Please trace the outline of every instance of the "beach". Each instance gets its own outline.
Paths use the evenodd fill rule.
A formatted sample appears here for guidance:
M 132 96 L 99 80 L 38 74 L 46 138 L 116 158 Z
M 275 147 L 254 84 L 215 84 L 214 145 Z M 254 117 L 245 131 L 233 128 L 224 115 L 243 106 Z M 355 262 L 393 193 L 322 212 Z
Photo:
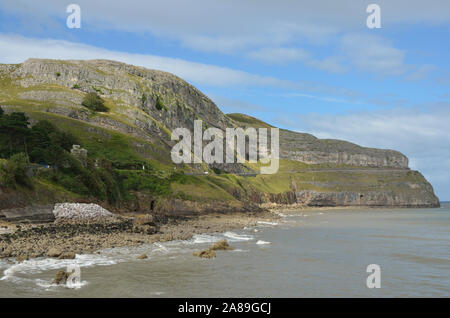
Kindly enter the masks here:
M 216 213 L 178 217 L 156 216 L 140 214 L 115 215 L 111 218 L 86 218 L 57 220 L 51 223 L 35 224 L 28 224 L 5 222 L 0 223 L 3 235 L 0 231 L 0 258 L 15 258 L 19 261 L 45 256 L 58 257 L 65 253 L 77 254 L 94 253 L 101 249 L 119 247 L 132 246 L 177 240 L 189 240 L 196 234 L 215 232 L 222 232 L 256 225 L 260 221 L 272 222 L 279 218 L 278 214 L 268 211 L 233 213 Z

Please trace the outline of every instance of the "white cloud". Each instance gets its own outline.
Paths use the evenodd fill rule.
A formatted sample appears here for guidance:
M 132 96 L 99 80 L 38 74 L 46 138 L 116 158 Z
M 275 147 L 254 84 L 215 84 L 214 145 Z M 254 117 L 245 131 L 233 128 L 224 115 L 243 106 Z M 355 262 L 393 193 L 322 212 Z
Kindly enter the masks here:
M 285 80 L 269 76 L 263 76 L 219 66 L 188 61 L 181 59 L 164 57 L 153 55 L 137 54 L 108 50 L 88 45 L 60 40 L 25 38 L 27 37 L 0 34 L 0 62 L 5 63 L 20 63 L 29 58 L 72 59 L 106 59 L 115 60 L 152 69 L 158 69 L 175 74 L 186 80 L 200 85 L 211 86 L 268 87 L 280 89 L 301 90 L 310 92 L 336 94 L 346 96 L 354 96 L 359 94 L 355 91 L 327 86 L 320 83 Z
M 302 49 L 292 48 L 272 47 L 274 48 L 265 48 L 247 53 L 247 57 L 269 63 L 278 64 L 285 64 L 294 61 L 304 61 L 310 59 L 310 54 L 306 51 Z
M 192 62 L 180 59 L 170 58 L 152 55 L 135 54 L 108 50 L 87 45 L 65 41 L 57 40 L 47 40 L 27 38 L 19 36 L 0 35 L 0 46 L 2 49 L 0 52 L 0 60 L 4 63 L 20 63 L 29 58 L 75 59 L 109 59 L 146 67 L 152 69 L 158 69 L 173 73 L 187 80 L 206 85 L 221 86 L 237 85 L 276 86 L 280 87 L 287 86 L 295 86 L 296 84 L 291 82 L 269 77 L 260 76 L 241 71 L 213 65 Z
M 436 69 L 435 68 L 433 65 L 426 64 L 419 67 L 411 73 L 407 75 L 405 79 L 409 81 L 419 81 L 424 79 L 428 76 L 430 72 L 431 72 Z
M 270 47 L 252 51 L 247 53 L 247 57 L 267 63 L 283 65 L 293 62 L 300 62 L 310 67 L 313 67 L 321 70 L 338 73 L 345 71 L 345 67 L 341 65 L 341 59 L 337 57 L 331 57 L 321 60 L 315 59 L 310 52 L 300 48 Z
M 408 70 L 408 66 L 404 65 L 405 52 L 395 48 L 390 45 L 387 40 L 377 36 L 365 34 L 346 34 L 341 40 L 341 49 L 347 56 L 351 64 L 359 71 L 365 71 L 381 75 L 404 75 Z
M 367 0 L 325 0 L 318 3 L 308 1 L 286 0 L 281 2 L 267 1 L 247 1 L 233 0 L 221 1 L 197 0 L 193 3 L 185 0 L 157 0 L 151 1 L 129 0 L 124 2 L 100 0 L 96 1 L 78 0 L 81 10 L 83 27 L 89 32 L 116 30 L 151 34 L 165 40 L 174 41 L 182 46 L 198 51 L 231 54 L 243 54 L 266 62 L 277 63 L 300 62 L 310 67 L 329 72 L 338 73 L 348 70 L 350 65 L 359 70 L 385 76 L 406 76 L 406 80 L 421 80 L 430 72 L 429 66 L 411 66 L 404 63 L 406 52 L 392 46 L 385 40 L 380 37 L 355 35 L 355 31 L 366 30 L 365 24 Z M 425 23 L 430 24 L 450 24 L 450 1 L 436 0 L 435 6 L 430 6 L 419 0 L 399 0 L 395 1 L 379 0 L 382 11 L 383 27 L 391 27 L 397 24 Z M 18 29 L 27 28 L 37 34 L 52 30 L 53 33 L 63 34 L 63 30 L 56 31 L 66 18 L 65 4 L 58 0 L 41 0 L 38 6 L 30 6 L 30 0 L 1 0 L 0 9 L 20 17 Z M 286 48 L 316 44 L 331 45 L 335 46 L 342 35 L 341 47 L 344 54 L 320 59 L 301 49 Z
M 301 97 L 318 100 L 335 103 L 350 104 L 361 104 L 363 103 L 353 100 L 347 99 L 343 99 L 331 96 L 324 96 L 316 95 L 301 93 L 287 93 L 289 94 L 284 94 L 281 96 L 286 97 Z
M 225 0 L 220 1 L 200 0 L 193 1 L 179 0 L 154 0 L 150 1 L 132 0 L 125 1 L 87 0 L 76 0 L 81 7 L 84 27 L 91 31 L 115 29 L 125 31 L 150 33 L 165 38 L 170 37 L 179 41 L 184 45 L 199 50 L 228 52 L 259 45 L 263 47 L 307 42 L 320 43 L 329 42 L 338 33 L 353 32 L 365 28 L 367 0 L 324 0 L 315 2 L 311 1 L 288 0 L 280 1 L 261 0 L 257 1 Z M 391 28 L 398 24 L 426 23 L 433 24 L 450 24 L 450 2 L 446 0 L 434 0 L 432 5 L 422 0 L 378 0 L 377 4 L 381 5 L 383 28 Z M 59 22 L 67 17 L 65 10 L 67 4 L 58 0 L 41 0 L 38 5 L 31 5 L 32 0 L 1 0 L 0 6 L 5 12 L 13 13 L 25 18 L 25 23 L 30 29 L 46 25 L 54 26 L 55 20 Z

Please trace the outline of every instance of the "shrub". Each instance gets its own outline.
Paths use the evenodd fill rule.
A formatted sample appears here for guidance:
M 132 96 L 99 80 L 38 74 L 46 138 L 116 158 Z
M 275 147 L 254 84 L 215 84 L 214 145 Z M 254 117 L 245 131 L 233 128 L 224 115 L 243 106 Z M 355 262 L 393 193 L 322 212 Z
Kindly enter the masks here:
M 74 84 L 72 87 L 72 89 L 78 89 L 81 87 L 77 84 Z
M 61 76 L 61 73 L 60 72 L 56 72 L 56 76 L 59 77 Z
M 167 108 L 160 97 L 158 95 L 156 103 L 156 107 L 158 110 L 162 110 L 163 109 L 167 110 Z
M 105 112 L 109 110 L 108 109 L 104 104 L 104 100 L 96 93 L 92 92 L 93 93 L 87 93 L 82 102 L 82 105 L 93 111 Z
M 24 186 L 31 187 L 31 182 L 30 178 L 26 175 L 28 164 L 27 156 L 23 153 L 19 153 L 14 155 L 5 163 L 1 167 L 0 179 L 0 183 L 5 187 L 14 188 L 18 185 L 22 185 Z

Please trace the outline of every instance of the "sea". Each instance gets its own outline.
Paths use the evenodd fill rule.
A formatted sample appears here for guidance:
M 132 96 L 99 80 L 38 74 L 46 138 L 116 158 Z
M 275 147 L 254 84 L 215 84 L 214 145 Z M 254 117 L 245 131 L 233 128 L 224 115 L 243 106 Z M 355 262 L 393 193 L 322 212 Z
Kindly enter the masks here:
M 209 233 L 195 236 L 188 241 L 175 241 L 128 248 L 103 249 L 100 254 L 77 255 L 74 260 L 60 260 L 45 258 L 34 259 L 18 263 L 13 259 L 0 260 L 0 297 L 276 297 L 450 297 L 450 203 L 443 203 L 440 209 L 380 209 L 376 208 L 348 209 L 322 209 L 291 211 L 280 214 L 281 218 L 276 222 L 260 222 L 257 226 L 223 233 Z M 193 256 L 193 252 L 207 248 L 220 239 L 227 239 L 234 251 L 218 251 L 216 259 L 203 259 Z M 71 278 L 69 285 L 53 285 L 52 280 L 57 271 L 69 267 L 73 269 L 76 276 Z M 136 259 L 145 252 L 149 258 L 142 260 Z

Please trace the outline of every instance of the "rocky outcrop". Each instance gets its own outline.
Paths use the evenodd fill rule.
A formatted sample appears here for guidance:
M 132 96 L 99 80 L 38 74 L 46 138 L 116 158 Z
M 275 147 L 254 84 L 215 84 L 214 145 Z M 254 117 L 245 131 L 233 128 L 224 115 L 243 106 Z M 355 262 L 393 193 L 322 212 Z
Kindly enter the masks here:
M 61 254 L 58 257 L 58 259 L 75 259 L 76 255 L 74 252 L 65 252 Z
M 229 120 L 217 107 L 211 100 L 190 84 L 170 73 L 138 67 L 119 62 L 106 60 L 66 60 L 62 61 L 58 60 L 29 59 L 16 67 L 0 65 L 3 70 L 8 69 L 12 79 L 22 87 L 33 87 L 50 84 L 69 88 L 64 92 L 53 92 L 38 90 L 24 93 L 23 98 L 36 100 L 55 101 L 62 105 L 66 104 L 80 108 L 80 96 L 87 92 L 98 92 L 104 97 L 135 107 L 135 110 L 124 108 L 122 112 L 125 120 L 149 122 L 149 118 L 146 114 L 152 117 L 171 130 L 177 127 L 191 127 L 194 120 L 200 118 L 211 126 L 226 128 Z M 157 104 L 159 98 L 166 107 L 158 110 Z
M 56 273 L 55 277 L 52 282 L 53 284 L 62 285 L 66 284 L 68 277 L 69 279 L 70 273 L 63 271 L 65 270 L 60 270 Z
M 50 248 L 47 252 L 47 256 L 50 257 L 56 258 L 60 256 L 63 252 L 63 251 L 58 248 L 52 247 L 54 248 Z
M 309 134 L 280 129 L 280 158 L 292 160 L 310 164 L 324 164 L 347 165 L 363 167 L 396 168 L 408 168 L 408 158 L 404 155 L 397 151 L 362 147 L 352 143 L 340 140 L 328 139 L 321 139 Z M 241 114 L 231 114 L 229 115 L 238 126 L 245 128 L 249 127 L 262 128 L 269 128 L 269 125 L 253 117 Z
M 210 248 L 210 250 L 216 251 L 217 250 L 233 250 L 233 249 L 225 239 L 223 239 L 213 244 Z
M 216 257 L 216 253 L 212 250 L 210 249 L 206 249 L 208 250 L 203 250 L 198 252 L 194 252 L 193 255 L 202 258 L 207 258 L 209 259 L 214 258 Z
M 316 206 L 320 207 L 327 206 L 351 206 L 394 207 L 412 207 L 416 208 L 425 207 L 440 207 L 439 199 L 430 192 L 419 195 L 416 193 L 405 193 L 393 191 L 375 191 L 359 193 L 346 191 L 344 192 L 327 192 L 305 191 L 295 192 L 297 203 L 309 206 Z

